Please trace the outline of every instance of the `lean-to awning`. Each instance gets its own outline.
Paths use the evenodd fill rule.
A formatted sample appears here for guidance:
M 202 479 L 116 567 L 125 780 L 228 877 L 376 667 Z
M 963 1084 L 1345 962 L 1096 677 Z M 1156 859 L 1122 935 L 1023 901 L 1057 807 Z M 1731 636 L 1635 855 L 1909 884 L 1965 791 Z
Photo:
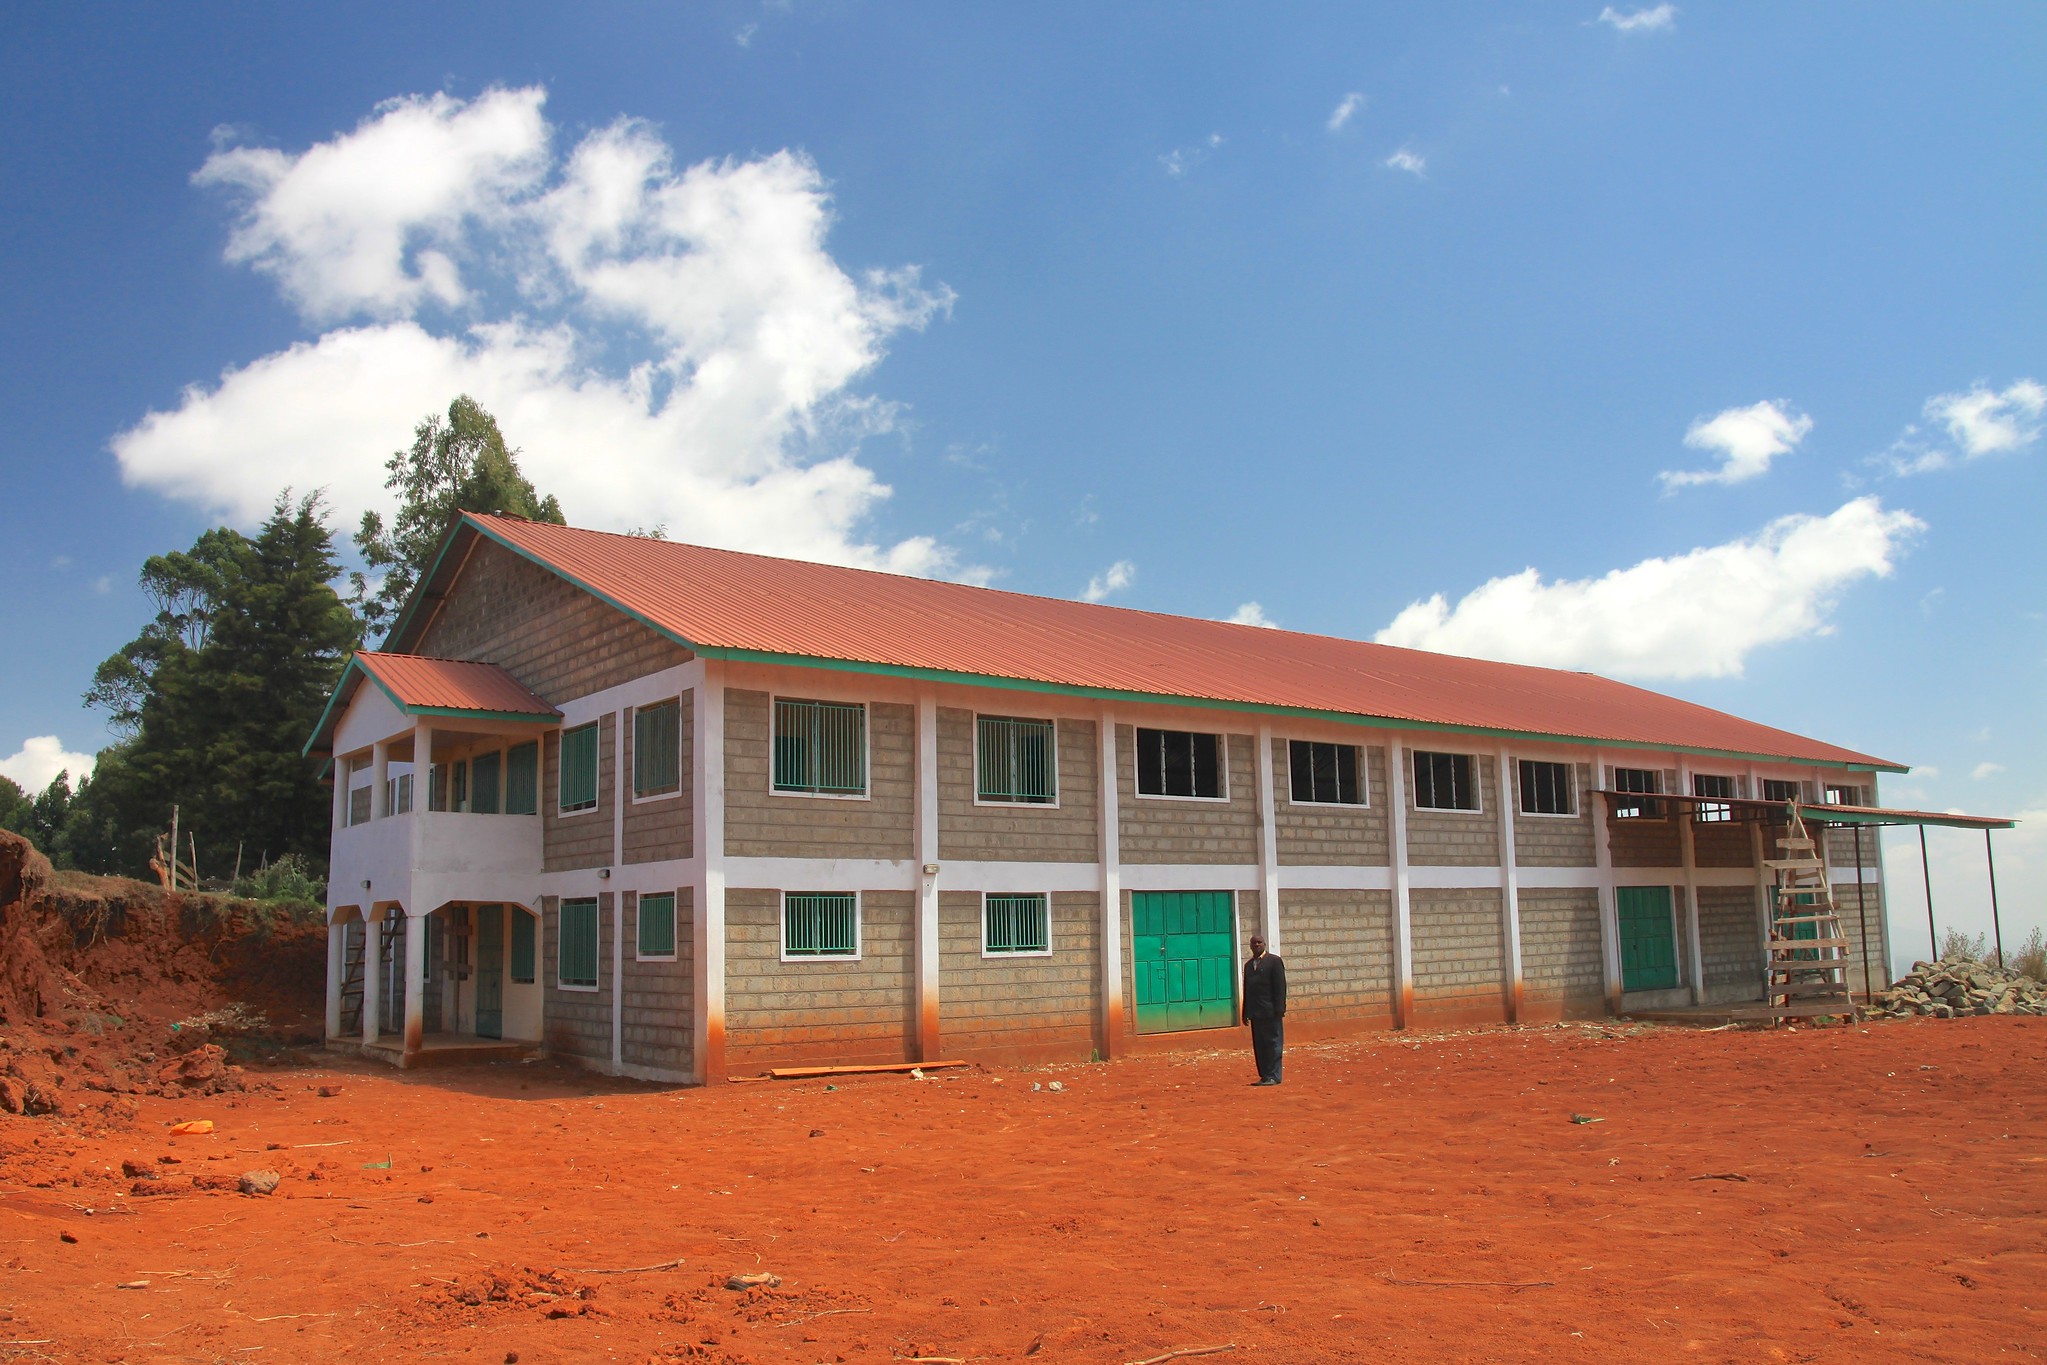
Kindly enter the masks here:
M 1901 809 L 1835 805 L 1801 805 L 1801 812 L 1808 822 L 1817 821 L 1831 825 L 1852 826 L 1931 826 L 1985 831 L 2014 828 L 2017 821 L 2011 818 L 1970 815 L 1952 812 L 1931 812 Z

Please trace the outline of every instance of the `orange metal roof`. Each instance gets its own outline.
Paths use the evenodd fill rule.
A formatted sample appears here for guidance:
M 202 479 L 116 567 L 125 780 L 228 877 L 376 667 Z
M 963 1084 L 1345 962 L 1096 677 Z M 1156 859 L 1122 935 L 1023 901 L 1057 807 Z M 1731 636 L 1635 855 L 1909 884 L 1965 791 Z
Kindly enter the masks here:
M 1465 658 L 1343 639 L 1174 616 L 483 515 L 466 514 L 453 531 L 469 527 L 554 571 L 707 656 L 825 662 L 867 671 L 1007 680 L 1049 690 L 1135 695 L 1366 718 L 1431 726 L 1901 770 L 1901 765 L 1595 675 Z M 402 649 L 410 618 L 394 642 Z
M 404 654 L 361 651 L 353 659 L 406 710 L 430 713 L 477 712 L 503 716 L 558 717 L 559 711 L 498 665 Z

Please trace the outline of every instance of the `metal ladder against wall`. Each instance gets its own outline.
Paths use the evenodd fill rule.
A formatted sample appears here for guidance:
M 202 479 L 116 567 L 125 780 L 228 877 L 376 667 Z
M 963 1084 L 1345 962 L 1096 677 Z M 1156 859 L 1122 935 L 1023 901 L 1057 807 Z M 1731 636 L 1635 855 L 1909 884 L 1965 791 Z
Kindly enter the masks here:
M 367 937 L 366 925 L 360 920 L 335 927 L 344 937 L 343 978 L 340 991 L 341 1034 L 345 1037 L 359 1036 L 361 1032 L 364 985 L 364 956 Z
M 1765 1001 L 1776 1019 L 1830 1016 L 1860 1017 L 1847 974 L 1850 943 L 1835 904 L 1827 871 L 1814 839 L 1794 805 L 1786 835 L 1777 841 L 1784 856 L 1763 862 L 1774 876 Z

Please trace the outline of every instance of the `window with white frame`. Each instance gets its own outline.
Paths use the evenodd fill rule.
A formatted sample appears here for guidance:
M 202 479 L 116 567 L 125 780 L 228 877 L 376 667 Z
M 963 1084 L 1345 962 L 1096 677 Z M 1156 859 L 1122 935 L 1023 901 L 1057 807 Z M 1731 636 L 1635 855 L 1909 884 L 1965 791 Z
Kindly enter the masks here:
M 1137 758 L 1137 793 L 1144 795 L 1219 799 L 1223 797 L 1223 737 L 1219 734 L 1139 728 L 1136 732 Z
M 865 704 L 777 698 L 774 703 L 772 788 L 779 792 L 816 795 L 864 795 L 867 791 Z
M 352 788 L 349 794 L 348 813 L 348 824 L 354 826 L 368 823 L 372 818 L 372 806 L 373 784 Z
M 1417 809 L 1463 811 L 1476 811 L 1480 809 L 1475 760 L 1472 755 L 1414 750 L 1411 756 L 1414 781 L 1414 804 Z
M 1574 767 L 1571 763 L 1522 759 L 1517 762 L 1521 813 L 1528 814 L 1570 816 L 1575 814 Z
M 1718 803 L 1722 799 L 1730 799 L 1736 796 L 1736 784 L 1733 776 L 1712 774 L 1694 773 L 1692 777 L 1693 796 L 1715 799 L 1701 803 L 1694 808 L 1694 820 L 1699 823 L 1727 823 L 1733 820 L 1732 806 Z
M 1855 806 L 1863 804 L 1862 788 L 1854 785 L 1828 784 L 1825 788 L 1825 804 Z
M 677 955 L 675 896 L 673 892 L 640 894 L 637 906 L 637 956 L 641 959 L 672 959 Z
M 598 800 L 598 727 L 593 722 L 563 731 L 560 738 L 559 809 L 563 814 L 597 808 Z
M 1615 818 L 1656 819 L 1662 816 L 1662 802 L 1639 798 L 1662 794 L 1662 778 L 1659 770 L 1615 767 L 1613 771 L 1613 790 L 1630 796 L 1613 798 L 1612 813 Z
M 1365 805 L 1366 797 L 1362 775 L 1361 752 L 1359 746 L 1315 741 L 1289 740 L 1290 800 L 1298 804 Z
M 783 956 L 788 957 L 858 957 L 860 952 L 858 895 L 850 892 L 785 893 L 783 908 Z
M 977 798 L 983 802 L 1049 804 L 1057 799 L 1054 723 L 1049 720 L 978 715 L 976 723 L 977 769 Z
M 669 700 L 656 704 L 637 708 L 634 715 L 634 791 L 636 796 L 667 794 L 679 790 L 680 713 L 678 700 Z
M 1021 955 L 1050 953 L 1048 896 L 1042 893 L 1020 894 L 987 893 L 984 899 L 984 955 Z
M 598 901 L 595 897 L 562 899 L 559 906 L 558 982 L 563 988 L 595 990 L 598 985 L 599 931 Z
M 1802 800 L 1802 784 L 1796 780 L 1774 779 L 1762 779 L 1762 798 L 1767 801 L 1787 803 Z

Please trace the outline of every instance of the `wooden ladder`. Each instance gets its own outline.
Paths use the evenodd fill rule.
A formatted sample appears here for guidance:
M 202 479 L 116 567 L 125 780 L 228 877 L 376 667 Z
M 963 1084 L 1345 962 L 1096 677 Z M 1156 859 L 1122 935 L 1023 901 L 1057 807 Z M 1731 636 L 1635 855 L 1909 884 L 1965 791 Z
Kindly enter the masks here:
M 1785 836 L 1777 840 L 1784 856 L 1763 861 L 1774 877 L 1766 975 L 1766 1005 L 1777 1020 L 1831 1016 L 1860 1017 L 1848 979 L 1850 941 L 1837 911 L 1824 861 L 1796 806 Z

